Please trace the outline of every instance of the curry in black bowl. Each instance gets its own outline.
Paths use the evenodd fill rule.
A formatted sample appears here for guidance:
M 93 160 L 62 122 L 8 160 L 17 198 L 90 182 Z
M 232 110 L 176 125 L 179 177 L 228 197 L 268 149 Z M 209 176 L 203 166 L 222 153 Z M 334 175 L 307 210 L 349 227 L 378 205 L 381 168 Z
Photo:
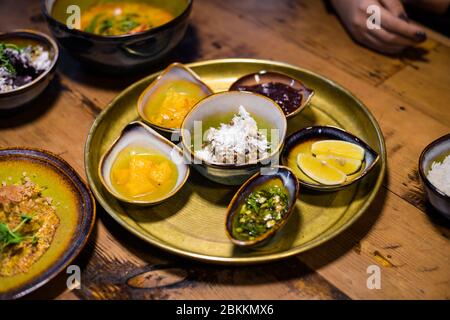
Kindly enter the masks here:
M 155 63 L 163 57 L 179 43 L 185 34 L 192 5 L 192 0 L 175 0 L 171 1 L 155 0 L 80 0 L 74 5 L 72 0 L 42 0 L 42 9 L 52 32 L 62 46 L 71 54 L 83 62 L 96 66 L 104 71 L 115 72 L 120 72 Z

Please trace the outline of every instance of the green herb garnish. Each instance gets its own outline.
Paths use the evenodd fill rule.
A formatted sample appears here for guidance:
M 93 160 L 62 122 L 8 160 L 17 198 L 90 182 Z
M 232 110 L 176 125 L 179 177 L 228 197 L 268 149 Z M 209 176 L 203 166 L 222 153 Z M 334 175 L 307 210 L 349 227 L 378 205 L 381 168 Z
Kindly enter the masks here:
M 118 22 L 120 31 L 127 33 L 140 25 L 141 24 L 137 22 L 133 20 L 132 20 L 131 16 L 126 16 L 126 17 Z
M 37 241 L 37 235 L 27 236 L 23 235 L 19 232 L 25 224 L 32 220 L 33 216 L 22 214 L 21 217 L 21 221 L 14 229 L 10 229 L 6 223 L 0 223 L 0 249 L 2 249 L 9 245 L 14 244 L 18 244 L 25 240 L 31 239 L 33 244 Z
M 113 26 L 113 21 L 109 19 L 105 19 L 101 21 L 98 32 L 100 33 L 98 34 L 110 34 L 110 30 Z
M 236 237 L 241 240 L 253 240 L 257 237 L 267 232 L 275 226 L 284 216 L 288 210 L 288 195 L 278 186 L 272 186 L 267 188 L 258 190 L 249 195 L 244 202 L 235 218 L 233 230 Z
M 91 20 L 88 26 L 83 30 L 90 33 L 94 33 L 102 35 L 111 35 L 118 31 L 122 33 L 128 33 L 142 24 L 137 19 L 141 15 L 134 13 L 128 13 L 121 17 L 109 17 L 102 13 L 100 13 L 95 16 Z
M 4 67 L 9 73 L 13 75 L 17 73 L 9 58 L 5 51 L 7 49 L 11 49 L 19 51 L 21 50 L 15 45 L 13 44 L 0 43 L 0 67 Z
M 100 13 L 93 18 L 89 24 L 85 29 L 84 31 L 91 33 L 95 33 L 95 32 L 99 18 L 104 14 Z

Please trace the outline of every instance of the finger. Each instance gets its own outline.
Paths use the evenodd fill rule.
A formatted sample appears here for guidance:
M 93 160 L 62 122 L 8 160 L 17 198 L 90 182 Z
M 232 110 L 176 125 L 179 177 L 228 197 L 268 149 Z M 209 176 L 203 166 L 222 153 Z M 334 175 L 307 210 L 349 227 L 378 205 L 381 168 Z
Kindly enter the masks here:
M 404 7 L 401 1 L 399 0 L 380 0 L 381 4 L 390 12 L 396 17 L 399 17 L 403 16 L 407 17 L 405 11 Z
M 415 45 L 417 42 L 410 39 L 391 32 L 382 28 L 380 29 L 375 29 L 369 30 L 369 34 L 373 35 L 375 37 L 379 40 L 387 44 L 400 46 L 404 47 L 411 46 Z
M 395 16 L 384 8 L 380 8 L 381 10 L 381 24 L 383 28 L 391 32 L 399 35 L 414 41 L 417 43 L 422 42 L 426 40 L 426 34 L 423 29 L 413 24 L 407 22 Z
M 406 48 L 403 46 L 386 43 L 374 36 L 368 33 L 366 34 L 365 35 L 365 42 L 364 44 L 376 51 L 383 53 L 392 54 L 396 54 L 404 50 Z

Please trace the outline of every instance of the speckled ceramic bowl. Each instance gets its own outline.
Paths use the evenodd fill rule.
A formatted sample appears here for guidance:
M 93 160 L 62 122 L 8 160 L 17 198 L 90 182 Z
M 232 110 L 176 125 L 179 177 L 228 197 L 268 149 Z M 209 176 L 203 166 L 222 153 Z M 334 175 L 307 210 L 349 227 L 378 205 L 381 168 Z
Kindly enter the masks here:
M 236 246 L 252 246 L 263 243 L 270 238 L 283 227 L 288 220 L 294 208 L 299 192 L 299 183 L 294 173 L 289 168 L 280 166 L 274 166 L 268 170 L 263 174 L 259 172 L 247 180 L 236 193 L 232 199 L 227 209 L 227 214 L 225 226 L 227 236 Z M 253 240 L 239 240 L 234 236 L 233 227 L 238 210 L 249 195 L 256 190 L 271 180 L 279 180 L 281 185 L 285 188 L 288 194 L 288 210 L 280 222 L 275 225 L 271 230 L 257 237 Z
M 16 89 L 5 92 L 0 92 L 0 110 L 11 110 L 21 106 L 31 101 L 43 92 L 50 82 L 54 75 L 59 54 L 59 50 L 55 41 L 45 34 L 41 32 L 23 29 L 25 30 L 15 30 L 10 32 L 0 33 L 0 43 L 11 43 L 19 46 L 30 45 L 41 45 L 45 50 L 49 51 L 52 62 L 49 69 L 44 72 L 31 82 Z
M 443 214 L 446 218 L 450 219 L 450 197 L 433 185 L 427 177 L 429 171 L 434 161 L 443 161 L 446 156 L 450 155 L 450 134 L 448 134 L 443 136 L 429 144 L 422 152 L 419 159 L 419 172 L 426 197 L 433 207 Z
M 71 55 L 104 71 L 114 73 L 135 70 L 140 67 L 157 62 L 173 49 L 182 39 L 187 28 L 193 0 L 174 0 L 170 1 L 156 0 L 144 0 L 152 4 L 166 8 L 175 15 L 174 19 L 163 25 L 141 32 L 116 36 L 104 36 L 68 28 L 65 22 L 69 16 L 67 12 L 68 6 L 73 5 L 75 1 L 69 0 L 41 0 L 43 13 L 53 34 L 58 41 Z M 80 8 L 81 12 L 96 2 L 96 0 L 79 0 L 75 2 Z
M 286 117 L 280 107 L 272 100 L 264 96 L 248 92 L 230 91 L 213 94 L 202 100 L 191 110 L 183 121 L 181 133 L 184 152 L 186 157 L 197 171 L 210 180 L 227 185 L 240 185 L 251 176 L 257 172 L 260 168 L 278 164 L 278 160 L 286 133 L 287 127 Z M 198 146 L 202 145 L 204 132 L 211 127 L 217 127 L 222 123 L 227 123 L 232 120 L 233 115 L 238 113 L 240 106 L 243 106 L 247 111 L 256 121 L 259 129 L 265 129 L 267 133 L 276 132 L 278 137 L 272 136 L 273 140 L 268 136 L 269 144 L 272 144 L 271 153 L 265 158 L 249 163 L 231 164 L 233 163 L 211 163 L 199 158 L 194 152 L 195 146 L 195 139 L 199 142 Z M 198 132 L 194 131 L 199 127 L 195 127 L 201 123 L 201 127 Z
M 127 125 L 123 130 L 121 134 L 103 156 L 100 161 L 99 168 L 99 177 L 104 187 L 115 197 L 120 201 L 135 205 L 144 206 L 154 205 L 164 201 L 178 192 L 187 181 L 189 174 L 189 166 L 183 162 L 183 152 L 174 144 L 140 121 L 136 121 Z M 111 172 L 113 165 L 121 151 L 130 145 L 134 145 L 149 148 L 166 157 L 174 162 L 177 168 L 178 176 L 176 183 L 173 189 L 163 197 L 151 201 L 145 200 L 134 200 L 123 196 L 114 189 L 111 179 Z
M 200 88 L 204 94 L 205 97 L 212 94 L 213 90 L 203 82 L 198 75 L 193 72 L 193 71 L 182 64 L 178 63 L 172 63 L 143 91 L 139 97 L 136 107 L 138 113 L 144 122 L 157 130 L 172 134 L 181 132 L 179 128 L 172 128 L 164 127 L 154 122 L 146 116 L 146 112 L 145 112 L 148 102 L 158 89 L 165 84 L 178 80 L 188 81 L 194 84 Z

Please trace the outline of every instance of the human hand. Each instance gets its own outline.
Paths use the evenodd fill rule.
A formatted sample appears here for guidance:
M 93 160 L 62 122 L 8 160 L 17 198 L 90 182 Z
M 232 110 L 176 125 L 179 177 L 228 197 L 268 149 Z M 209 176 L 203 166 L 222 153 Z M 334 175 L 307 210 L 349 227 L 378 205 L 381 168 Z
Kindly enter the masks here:
M 374 50 L 384 53 L 392 54 L 399 53 L 407 47 L 422 42 L 426 40 L 426 34 L 423 29 L 409 22 L 402 4 L 400 0 L 331 0 L 331 1 L 342 21 L 354 40 Z M 376 5 L 380 8 L 381 14 L 381 29 L 369 29 L 366 24 L 368 17 L 367 8 L 372 5 Z

